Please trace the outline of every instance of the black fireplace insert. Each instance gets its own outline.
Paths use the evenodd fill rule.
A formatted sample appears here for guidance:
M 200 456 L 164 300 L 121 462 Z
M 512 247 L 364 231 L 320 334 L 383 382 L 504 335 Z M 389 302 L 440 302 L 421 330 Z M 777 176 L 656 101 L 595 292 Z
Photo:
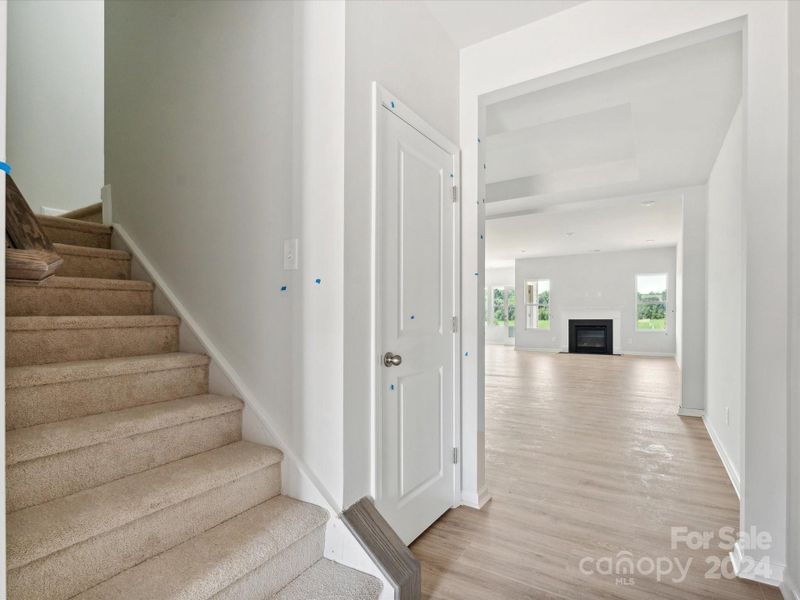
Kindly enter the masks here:
M 607 320 L 569 319 L 569 353 L 613 354 L 613 320 Z

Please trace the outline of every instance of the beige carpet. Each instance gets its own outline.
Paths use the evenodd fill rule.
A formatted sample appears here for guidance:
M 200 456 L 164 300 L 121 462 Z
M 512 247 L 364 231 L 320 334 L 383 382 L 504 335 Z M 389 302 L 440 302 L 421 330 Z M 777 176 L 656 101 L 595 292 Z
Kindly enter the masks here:
M 208 356 L 179 352 L 179 319 L 153 313 L 153 284 L 131 280 L 131 255 L 110 248 L 111 229 L 93 221 L 42 216 L 41 223 L 65 261 L 57 275 L 38 287 L 6 283 L 7 565 L 9 600 L 125 599 L 130 600 L 267 600 L 376 600 L 382 587 L 377 579 L 323 559 L 327 511 L 281 495 L 281 452 L 241 440 L 242 401 L 208 393 Z

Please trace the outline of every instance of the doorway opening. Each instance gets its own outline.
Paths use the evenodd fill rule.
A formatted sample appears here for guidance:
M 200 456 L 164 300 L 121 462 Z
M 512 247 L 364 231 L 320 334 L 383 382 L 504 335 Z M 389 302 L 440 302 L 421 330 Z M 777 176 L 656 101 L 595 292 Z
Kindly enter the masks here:
M 611 486 L 633 511 L 644 516 L 670 505 L 675 527 L 691 517 L 679 507 L 693 492 L 689 471 L 697 435 L 729 475 L 715 482 L 734 528 L 738 523 L 738 492 L 741 468 L 742 390 L 724 386 L 720 368 L 724 361 L 742 365 L 743 264 L 729 257 L 741 256 L 742 34 L 736 31 L 586 74 L 562 78 L 556 85 L 520 85 L 484 103 L 480 150 L 484 196 L 487 282 L 512 272 L 524 322 L 516 329 L 513 348 L 495 345 L 487 314 L 485 390 L 486 479 L 495 503 L 530 500 L 530 489 L 541 489 L 534 504 L 557 520 L 565 518 L 566 493 L 584 497 L 583 505 L 600 511 L 606 495 L 597 493 L 597 486 Z M 544 466 L 521 473 L 507 458 L 515 455 L 530 465 L 543 465 L 560 456 L 558 473 Z M 664 527 L 645 518 L 635 526 L 663 533 Z M 580 523 L 589 530 L 602 525 L 588 514 Z M 512 472 L 521 479 L 517 486 L 503 487 Z M 610 539 L 625 535 L 620 526 L 604 534 Z M 699 516 L 714 525 L 717 518 L 710 512 Z M 675 489 L 682 489 L 679 502 L 669 501 Z M 719 296 L 723 289 L 730 291 L 729 302 Z

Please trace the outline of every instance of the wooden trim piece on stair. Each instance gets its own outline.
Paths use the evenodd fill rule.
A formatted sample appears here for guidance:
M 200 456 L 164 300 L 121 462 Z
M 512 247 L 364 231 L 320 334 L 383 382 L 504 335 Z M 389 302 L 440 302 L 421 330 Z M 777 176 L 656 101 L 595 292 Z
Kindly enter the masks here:
M 54 274 L 57 268 L 63 263 L 63 259 L 54 251 L 42 250 L 33 250 L 10 248 L 6 248 L 6 281 L 24 284 L 37 285 Z
M 341 516 L 342 520 L 394 588 L 396 600 L 419 600 L 421 596 L 421 568 L 419 562 L 379 512 L 370 498 L 365 497 L 344 511 Z
M 102 201 L 85 207 L 72 210 L 64 213 L 58 216 L 64 218 L 68 218 L 78 220 L 84 220 L 90 222 L 95 222 L 102 223 Z
M 64 261 L 56 251 L 18 187 L 10 176 L 6 174 L 6 279 L 21 283 L 36 285 L 53 275 Z
M 7 246 L 9 243 L 13 248 L 31 250 L 54 250 L 51 242 L 42 229 L 36 217 L 19 189 L 10 175 L 6 175 L 6 232 Z

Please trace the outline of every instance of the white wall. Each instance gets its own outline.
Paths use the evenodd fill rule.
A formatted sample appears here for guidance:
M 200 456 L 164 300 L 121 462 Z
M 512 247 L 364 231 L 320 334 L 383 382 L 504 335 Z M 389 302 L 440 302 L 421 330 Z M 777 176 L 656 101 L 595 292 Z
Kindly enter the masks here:
M 486 343 L 507 345 L 514 345 L 514 338 L 509 336 L 509 327 L 506 325 L 495 325 L 491 317 L 493 313 L 492 304 L 492 288 L 497 287 L 515 287 L 515 271 L 513 266 L 508 268 L 503 268 L 487 269 L 485 277 L 486 285 L 489 290 L 489 318 L 486 324 L 485 335 L 485 339 Z M 524 322 L 517 320 L 517 328 Z M 519 309 L 520 303 L 518 299 L 516 308 Z
M 706 319 L 707 343 L 706 403 L 705 412 L 706 423 L 717 443 L 724 461 L 728 463 L 729 472 L 737 490 L 742 468 L 742 454 L 744 403 L 742 371 L 744 362 L 742 321 L 744 293 L 742 212 L 743 132 L 741 105 L 734 117 L 708 180 L 707 267 L 707 293 L 708 309 Z M 730 416 L 726 421 L 726 408 Z
M 788 421 L 789 459 L 788 469 L 789 477 L 788 515 L 789 523 L 787 569 L 785 597 L 795 600 L 800 598 L 800 4 L 792 1 L 789 5 L 789 28 L 790 106 L 789 213 L 788 225 L 790 242 L 789 272 L 790 290 L 789 330 L 790 334 L 789 381 L 789 417 Z M 790 597 L 789 590 L 795 595 Z
M 332 507 L 341 508 L 371 493 L 372 358 L 370 350 L 371 157 L 372 81 L 377 80 L 452 140 L 457 137 L 458 51 L 420 3 L 319 1 L 301 2 L 107 3 L 107 174 L 112 187 L 115 215 L 235 370 L 276 433 L 297 455 Z M 282 241 L 300 237 L 300 271 L 282 270 Z M 299 482 L 284 479 L 285 490 L 298 496 Z
M 35 212 L 41 212 L 42 206 L 66 210 L 78 208 L 100 201 L 100 190 L 104 182 L 103 136 L 104 118 L 104 9 L 102 0 L 13 0 L 8 3 L 8 136 L 7 140 L 8 160 L 13 169 L 12 175 Z
M 520 319 L 516 337 L 516 348 L 521 349 L 547 349 L 557 351 L 568 347 L 568 339 L 564 338 L 562 324 L 566 311 L 596 309 L 621 311 L 621 329 L 620 348 L 622 353 L 639 353 L 661 355 L 675 355 L 675 277 L 676 255 L 674 247 L 597 253 L 556 257 L 521 259 L 516 260 L 516 286 Z M 636 274 L 664 273 L 668 273 L 667 328 L 665 332 L 636 332 Z M 527 330 L 524 325 L 524 283 L 532 279 L 550 279 L 551 328 L 547 330 Z
M 371 210 L 371 149 L 372 115 L 371 82 L 376 80 L 450 140 L 456 141 L 458 133 L 458 51 L 438 22 L 431 17 L 423 3 L 392 0 L 380 2 L 347 2 L 346 9 L 346 102 L 344 265 L 344 300 L 346 329 L 344 334 L 345 462 L 345 506 L 371 493 L 371 444 L 372 386 L 370 372 L 378 356 L 371 356 L 370 303 L 371 286 L 370 269 L 372 219 Z
M 706 239 L 707 191 L 705 186 L 698 186 L 683 190 L 682 217 L 682 227 L 678 253 L 681 259 L 680 278 L 677 286 L 680 297 L 678 304 L 680 324 L 678 337 L 680 338 L 681 398 L 680 413 L 697 416 L 705 407 L 706 337 Z
M 307 415 L 316 415 L 329 399 L 321 394 L 317 406 L 304 405 L 292 384 L 298 364 L 293 359 L 302 329 L 297 320 L 306 294 L 315 292 L 305 273 L 314 269 L 327 287 L 329 274 L 307 262 L 308 270 L 285 272 L 282 268 L 282 239 L 300 236 L 293 222 L 302 218 L 294 204 L 293 170 L 293 36 L 294 10 L 291 2 L 169 2 L 107 2 L 106 7 L 106 171 L 114 199 L 114 217 L 141 248 L 175 294 L 235 369 L 273 425 L 333 491 L 342 471 L 335 441 L 312 436 Z M 336 436 L 335 426 L 322 431 Z M 316 442 L 331 442 L 321 451 Z
M 745 189 L 743 197 L 747 278 L 745 371 L 746 387 L 744 478 L 741 528 L 755 526 L 772 534 L 774 542 L 769 553 L 743 549 L 750 559 L 761 560 L 767 553 L 775 566 L 766 577 L 775 582 L 786 560 L 787 398 L 787 145 L 788 115 L 787 7 L 786 1 L 735 0 L 673 2 L 660 0 L 632 2 L 590 1 L 461 50 L 460 119 L 464 207 L 462 222 L 464 297 L 479 299 L 484 286 L 483 277 L 467 277 L 481 268 L 483 223 L 480 144 L 482 99 L 498 91 L 533 80 L 561 81 L 616 64 L 741 28 L 746 24 L 745 83 L 743 98 L 745 129 Z M 483 455 L 479 422 L 484 414 L 480 362 L 474 370 L 464 367 L 462 382 L 464 413 L 464 483 L 483 488 L 480 462 Z M 483 323 L 477 300 L 473 309 L 464 306 L 463 346 L 481 342 Z

